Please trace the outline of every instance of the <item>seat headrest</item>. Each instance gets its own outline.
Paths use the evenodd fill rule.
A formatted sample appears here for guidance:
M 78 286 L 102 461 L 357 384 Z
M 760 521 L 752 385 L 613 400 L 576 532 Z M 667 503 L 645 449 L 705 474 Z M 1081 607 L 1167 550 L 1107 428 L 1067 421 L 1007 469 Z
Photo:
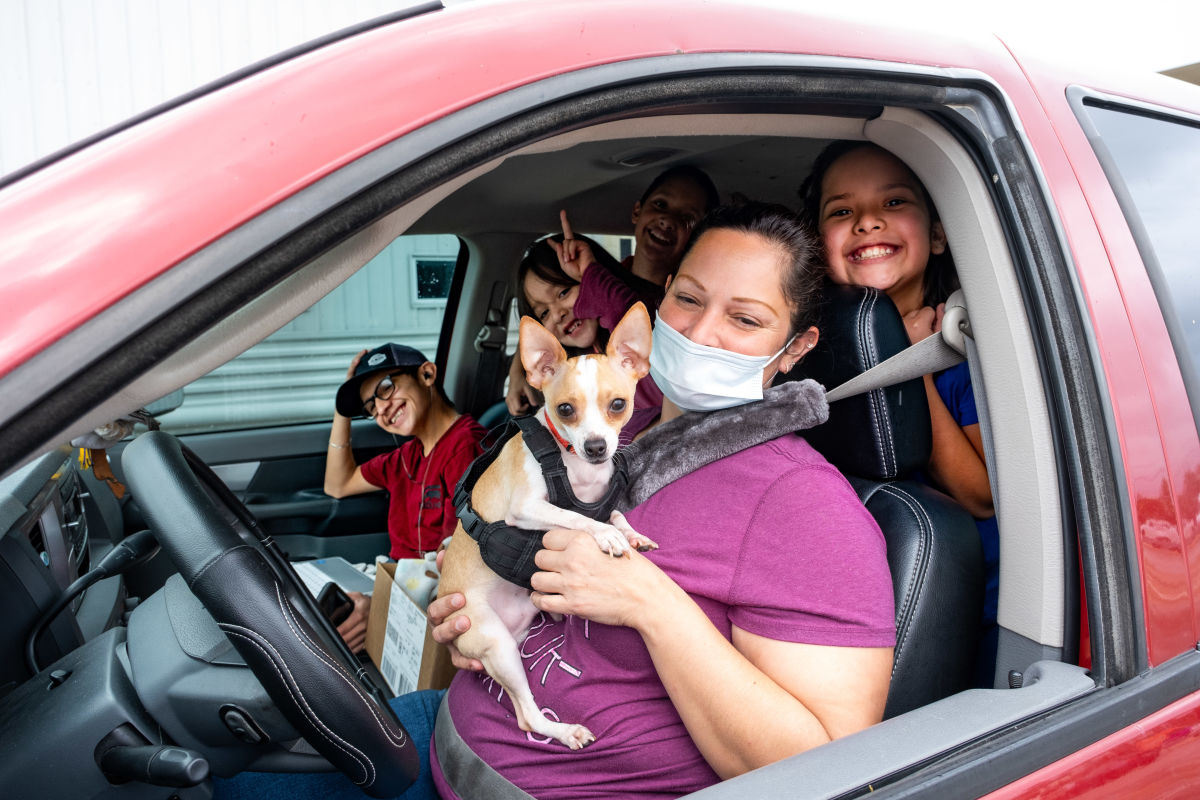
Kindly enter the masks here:
M 919 378 L 843 399 L 830 405 L 828 422 L 801 433 L 830 462 L 847 474 L 882 481 L 898 479 L 928 463 L 931 447 L 931 423 L 923 380 Z M 910 346 L 902 318 L 889 298 L 879 290 L 829 284 L 824 291 L 819 323 L 820 336 L 816 347 L 781 380 L 812 378 L 830 390 Z

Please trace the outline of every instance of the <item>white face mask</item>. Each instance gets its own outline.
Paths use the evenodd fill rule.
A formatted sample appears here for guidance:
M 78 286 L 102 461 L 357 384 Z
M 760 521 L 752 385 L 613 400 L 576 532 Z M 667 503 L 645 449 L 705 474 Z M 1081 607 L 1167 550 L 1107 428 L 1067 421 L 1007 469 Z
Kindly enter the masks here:
M 762 399 L 764 369 L 790 345 L 792 338 L 777 352 L 768 356 L 749 356 L 693 342 L 667 324 L 658 316 L 653 331 L 653 340 L 650 358 L 650 374 L 667 399 L 684 411 L 708 411 L 732 407 Z

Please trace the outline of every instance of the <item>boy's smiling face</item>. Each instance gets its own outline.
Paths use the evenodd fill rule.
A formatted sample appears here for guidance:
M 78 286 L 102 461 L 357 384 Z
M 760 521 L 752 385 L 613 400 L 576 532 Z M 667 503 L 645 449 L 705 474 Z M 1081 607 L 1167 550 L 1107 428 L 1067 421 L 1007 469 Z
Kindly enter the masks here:
M 903 314 L 921 307 L 923 275 L 930 256 L 945 251 L 946 242 L 941 223 L 932 221 L 921 186 L 910 170 L 890 153 L 870 144 L 843 155 L 829 168 L 823 178 L 818 223 L 831 278 L 835 283 L 872 287 L 886 292 Z
M 691 234 L 691 230 L 704 214 L 706 209 L 706 197 L 703 188 L 692 180 L 678 176 L 665 181 L 641 202 L 635 203 L 632 215 L 636 245 L 635 259 L 643 259 L 664 276 L 675 270 Z
M 402 436 L 413 436 L 424 422 L 431 404 L 431 394 L 429 388 L 433 382 L 408 371 L 391 373 L 383 373 L 366 379 L 360 387 L 360 397 L 364 403 L 374 398 L 375 422 L 387 432 Z M 376 399 L 375 390 L 386 378 L 390 378 L 393 388 L 387 399 Z

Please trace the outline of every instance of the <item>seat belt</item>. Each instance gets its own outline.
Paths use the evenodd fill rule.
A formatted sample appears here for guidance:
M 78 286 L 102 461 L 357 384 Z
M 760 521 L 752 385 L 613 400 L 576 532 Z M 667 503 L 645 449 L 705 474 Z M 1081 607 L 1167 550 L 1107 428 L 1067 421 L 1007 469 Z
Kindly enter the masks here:
M 475 796 L 498 800 L 534 800 L 531 796 L 502 776 L 475 753 L 465 742 L 457 731 L 448 710 L 448 693 L 443 695 L 437 714 L 434 729 L 434 746 L 438 763 L 446 781 L 459 797 Z
M 940 335 L 930 336 L 871 368 L 827 393 L 826 398 L 829 403 L 946 369 L 966 360 L 968 364 L 984 452 L 985 464 L 995 464 L 994 447 L 986 394 L 979 368 L 979 356 L 961 290 L 956 290 L 947 300 Z M 988 475 L 993 498 L 999 498 L 995 469 L 988 469 Z
M 979 358 L 974 337 L 967 334 L 965 341 L 967 352 L 967 360 L 970 372 L 977 416 L 979 421 L 981 439 L 984 451 L 985 465 L 996 465 L 993 439 L 991 431 L 991 419 L 988 408 L 987 398 L 979 368 Z M 987 469 L 994 507 L 998 507 L 999 503 L 998 481 L 995 469 Z
M 852 396 L 899 383 L 949 368 L 963 361 L 966 357 L 971 336 L 968 316 L 960 290 L 953 293 L 947 301 L 940 334 L 927 337 L 828 392 L 825 399 L 831 403 Z
M 468 410 L 477 419 L 500 395 L 498 386 L 501 373 L 506 373 L 504 351 L 507 338 L 507 319 L 504 302 L 507 296 L 507 282 L 495 281 L 492 287 L 484 322 L 475 337 L 473 345 L 479 356 L 477 360 L 476 377 Z

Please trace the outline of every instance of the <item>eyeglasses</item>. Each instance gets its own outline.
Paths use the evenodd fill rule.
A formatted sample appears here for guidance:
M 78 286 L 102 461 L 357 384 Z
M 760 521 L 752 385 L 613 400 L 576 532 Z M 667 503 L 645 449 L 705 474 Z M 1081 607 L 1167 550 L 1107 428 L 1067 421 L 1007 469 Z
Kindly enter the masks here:
M 398 371 L 387 375 L 376 385 L 372 397 L 366 400 L 362 407 L 364 415 L 368 418 L 374 418 L 376 414 L 376 400 L 386 400 L 391 397 L 395 390 L 395 384 L 394 379 L 399 376 L 413 374 L 408 371 Z

